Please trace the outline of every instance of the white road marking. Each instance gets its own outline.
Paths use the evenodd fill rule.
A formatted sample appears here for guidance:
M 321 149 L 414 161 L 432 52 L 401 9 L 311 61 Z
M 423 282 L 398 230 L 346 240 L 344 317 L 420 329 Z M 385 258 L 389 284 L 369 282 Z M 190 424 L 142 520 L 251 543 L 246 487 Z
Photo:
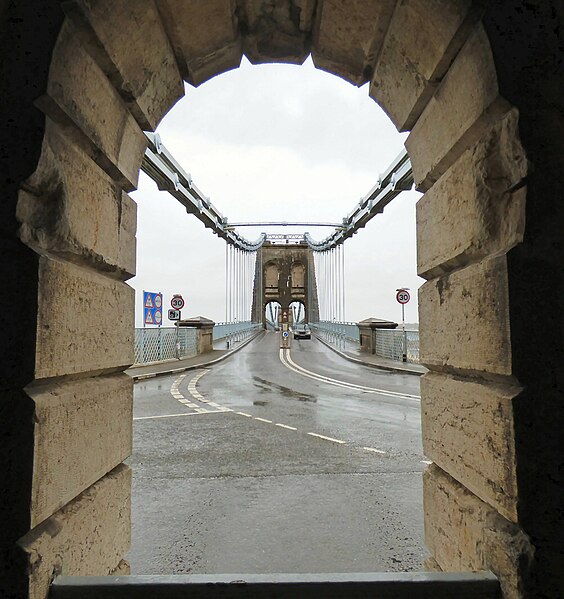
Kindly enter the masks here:
M 170 390 L 171 395 L 180 403 L 185 406 L 194 410 L 197 414 L 210 413 L 214 413 L 230 411 L 228 408 L 223 408 L 217 404 L 213 404 L 218 410 L 211 410 L 202 407 L 185 398 L 183 394 L 179 392 L 179 386 L 189 373 L 185 373 L 177 377 L 173 383 Z M 196 385 L 199 379 L 205 375 L 209 370 L 204 370 L 192 377 L 188 385 L 188 389 L 192 398 L 203 403 L 208 404 L 210 403 L 196 390 Z
M 270 420 L 258 417 L 254 417 L 254 419 L 255 419 L 262 422 L 268 423 L 272 423 L 272 421 Z
M 290 430 L 296 431 L 297 429 L 297 428 L 280 423 L 276 423 L 275 426 L 276 426 Z
M 425 460 L 421 460 L 421 463 L 428 465 L 430 465 L 434 463 L 431 461 Z
M 337 380 L 310 371 L 300 366 L 293 361 L 290 355 L 290 350 L 281 348 L 279 354 L 281 362 L 289 369 L 308 378 L 336 386 L 353 390 L 359 390 L 365 392 L 391 397 L 396 397 L 419 402 L 420 396 L 364 386 Z
M 168 418 L 200 415 L 204 414 L 223 413 L 226 411 L 222 410 L 218 410 L 216 411 L 194 412 L 186 413 L 172 414 L 160 415 L 141 417 L 134 417 L 133 420 L 135 421 L 142 420 L 146 420 Z
M 322 435 L 316 433 L 310 432 L 309 432 L 306 434 L 316 437 L 329 441 L 340 444 L 346 444 L 346 442 L 341 440 L 336 439 Z
M 375 448 L 367 447 L 363 447 L 364 450 L 380 454 L 384 454 L 385 456 L 386 452 L 385 451 L 379 450 Z
M 245 417 L 252 418 L 252 415 L 247 413 L 240 412 L 236 412 L 236 414 L 240 415 Z

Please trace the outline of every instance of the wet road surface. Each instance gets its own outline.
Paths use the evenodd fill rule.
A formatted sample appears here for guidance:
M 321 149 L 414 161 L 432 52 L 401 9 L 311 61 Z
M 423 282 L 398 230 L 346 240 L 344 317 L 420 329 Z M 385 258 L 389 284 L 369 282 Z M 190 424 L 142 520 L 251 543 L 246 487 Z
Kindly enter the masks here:
M 421 569 L 424 557 L 421 474 L 425 467 L 421 444 L 418 376 L 394 374 L 348 362 L 315 340 L 295 340 L 289 353 L 280 352 L 278 335 L 268 332 L 230 358 L 210 368 L 136 382 L 134 408 L 134 452 L 129 461 L 134 470 L 132 549 L 128 557 L 135 574 L 316 572 L 393 571 Z

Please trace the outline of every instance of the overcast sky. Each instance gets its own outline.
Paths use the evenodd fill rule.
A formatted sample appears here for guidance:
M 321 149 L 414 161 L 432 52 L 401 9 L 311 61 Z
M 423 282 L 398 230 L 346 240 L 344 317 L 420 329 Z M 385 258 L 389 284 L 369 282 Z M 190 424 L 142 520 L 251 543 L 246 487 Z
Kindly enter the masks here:
M 186 85 L 186 96 L 175 105 L 157 128 L 162 140 L 200 189 L 230 221 L 293 220 L 339 222 L 377 182 L 378 176 L 402 150 L 406 134 L 398 134 L 388 117 L 368 96 L 367 86 L 358 89 L 343 80 L 314 68 L 309 58 L 303 66 L 283 65 L 251 66 L 244 58 L 240 68 L 219 76 L 195 89 Z M 141 172 L 138 191 L 131 195 L 138 202 L 137 276 L 129 282 L 136 290 L 136 326 L 142 326 L 142 291 L 161 291 L 167 309 L 173 293 L 181 293 L 187 302 L 182 318 L 201 315 L 219 322 L 225 320 L 225 243 L 185 210 L 171 195 L 158 191 L 155 184 Z M 413 299 L 406 307 L 406 322 L 417 322 L 416 290 L 423 281 L 416 274 L 415 233 L 415 204 L 420 194 L 414 191 L 403 193 L 346 244 L 346 320 L 357 321 L 371 316 L 401 321 L 401 309 L 394 296 L 398 287 L 410 287 Z M 265 227 L 239 229 L 246 238 L 256 239 Z M 315 239 L 325 238 L 331 229 L 308 229 Z M 304 232 L 286 227 L 266 232 Z

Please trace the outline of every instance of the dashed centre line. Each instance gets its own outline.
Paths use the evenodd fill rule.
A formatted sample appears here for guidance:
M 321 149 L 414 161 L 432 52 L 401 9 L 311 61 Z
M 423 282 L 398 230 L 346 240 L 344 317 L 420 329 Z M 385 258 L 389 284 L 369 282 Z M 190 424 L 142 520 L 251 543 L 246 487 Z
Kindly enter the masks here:
M 276 423 L 275 426 L 276 426 L 290 430 L 295 431 L 297 431 L 297 428 L 287 425 L 280 423 Z
M 333 438 L 319 434 L 311 432 L 306 433 L 311 436 L 317 437 L 321 439 L 333 442 L 339 444 L 346 444 L 346 442 L 344 441 Z
M 204 408 L 188 400 L 180 393 L 179 388 L 187 373 L 178 376 L 171 387 L 170 392 L 175 399 L 187 407 L 194 409 L 193 413 L 172 414 L 134 418 L 134 420 L 146 420 L 162 418 L 170 418 L 203 414 L 208 414 L 232 412 L 232 413 L 292 431 L 298 431 L 298 428 L 282 423 L 275 423 L 271 420 L 240 411 L 234 411 L 207 399 L 197 391 L 197 383 L 210 369 L 206 369 L 193 376 L 188 385 L 188 390 L 193 399 L 217 409 L 213 410 Z M 297 370 L 303 375 L 312 378 L 323 378 L 324 382 L 367 390 L 381 394 L 384 390 L 366 388 L 359 385 L 352 385 L 324 377 L 306 370 L 294 363 L 289 356 L 289 351 L 286 355 L 281 349 L 280 358 L 289 368 Z M 346 441 L 313 432 L 306 432 L 307 435 L 341 445 L 350 445 Z M 374 454 L 387 455 L 386 451 L 372 447 L 365 446 L 363 450 Z M 397 394 L 391 391 L 391 395 L 402 396 L 410 399 L 418 397 L 405 394 Z M 423 464 L 429 465 L 433 462 L 426 460 L 419 460 Z
M 364 450 L 371 452 L 385 455 L 386 453 L 385 451 L 370 447 L 363 447 Z

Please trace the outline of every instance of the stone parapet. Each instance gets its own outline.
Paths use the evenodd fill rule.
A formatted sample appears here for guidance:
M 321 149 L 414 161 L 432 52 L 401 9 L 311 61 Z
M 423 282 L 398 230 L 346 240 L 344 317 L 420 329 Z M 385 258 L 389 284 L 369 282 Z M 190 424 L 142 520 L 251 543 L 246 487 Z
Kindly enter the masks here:
M 359 330 L 360 348 L 361 351 L 366 353 L 375 354 L 376 348 L 376 331 L 379 329 L 387 329 L 389 330 L 397 328 L 398 324 L 394 322 L 375 318 L 369 318 L 357 323 L 357 326 Z
M 213 350 L 213 328 L 216 322 L 201 316 L 188 319 L 182 320 L 177 323 L 177 326 L 184 327 L 193 328 L 197 330 L 197 351 L 198 355 L 210 352 Z

